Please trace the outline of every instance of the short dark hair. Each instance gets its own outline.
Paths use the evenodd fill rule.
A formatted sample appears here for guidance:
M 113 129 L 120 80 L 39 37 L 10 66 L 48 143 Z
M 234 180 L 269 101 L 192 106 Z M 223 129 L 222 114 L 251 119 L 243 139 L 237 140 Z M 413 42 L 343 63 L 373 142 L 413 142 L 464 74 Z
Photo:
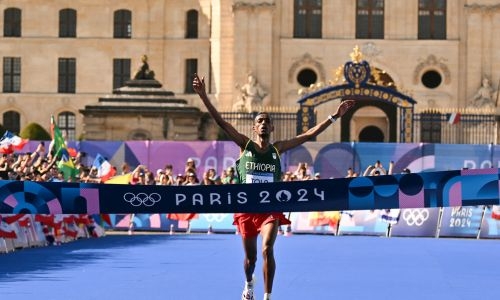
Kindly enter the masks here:
M 264 114 L 269 116 L 269 120 L 272 121 L 272 119 L 270 113 L 269 113 L 265 111 L 260 111 L 256 113 L 254 119 L 254 123 L 259 115 L 263 115 Z

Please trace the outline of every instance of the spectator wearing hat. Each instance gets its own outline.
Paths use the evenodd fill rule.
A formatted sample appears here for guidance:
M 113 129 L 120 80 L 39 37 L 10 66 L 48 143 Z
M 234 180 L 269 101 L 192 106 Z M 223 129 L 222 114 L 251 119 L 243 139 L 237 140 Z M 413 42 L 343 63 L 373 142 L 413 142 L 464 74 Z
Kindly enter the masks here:
M 192 172 L 187 174 L 187 177 L 185 185 L 189 186 L 190 185 L 199 185 L 199 181 L 196 175 L 196 174 Z
M 188 173 L 195 173 L 195 175 L 197 171 L 196 167 L 197 168 L 196 164 L 193 158 L 188 158 L 185 165 L 185 172 L 184 172 L 187 177 Z

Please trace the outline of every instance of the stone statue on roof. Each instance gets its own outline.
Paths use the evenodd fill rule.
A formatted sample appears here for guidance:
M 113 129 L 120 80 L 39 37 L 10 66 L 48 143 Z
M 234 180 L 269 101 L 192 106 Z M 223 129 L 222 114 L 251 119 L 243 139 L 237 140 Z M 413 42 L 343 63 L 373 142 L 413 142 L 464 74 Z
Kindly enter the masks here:
M 142 63 L 138 70 L 135 73 L 133 77 L 134 80 L 154 80 L 155 75 L 154 71 L 150 70 L 149 68 L 148 59 L 147 55 L 143 55 L 141 58 Z

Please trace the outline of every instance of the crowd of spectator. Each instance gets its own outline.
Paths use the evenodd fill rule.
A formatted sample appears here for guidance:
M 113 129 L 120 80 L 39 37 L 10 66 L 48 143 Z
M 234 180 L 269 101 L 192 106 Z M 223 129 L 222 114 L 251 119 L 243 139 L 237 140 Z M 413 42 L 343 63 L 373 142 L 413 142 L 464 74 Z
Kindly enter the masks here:
M 97 167 L 84 164 L 86 153 L 78 152 L 71 158 L 77 171 L 77 177 L 65 177 L 57 164 L 58 158 L 45 149 L 45 145 L 42 141 L 34 152 L 5 154 L 0 158 L 0 178 L 6 180 L 24 180 L 50 182 L 66 182 L 103 183 L 102 179 L 98 175 Z M 145 165 L 140 165 L 132 169 L 129 164 L 123 163 L 119 171 L 114 167 L 117 175 L 130 175 L 129 183 L 143 185 L 211 185 L 240 183 L 234 167 L 229 167 L 218 174 L 217 169 L 209 168 L 200 175 L 194 159 L 190 158 L 185 163 L 183 172 L 174 173 L 174 165 L 166 164 L 164 168 L 160 168 L 155 171 L 151 170 Z M 313 173 L 306 162 L 300 162 L 295 170 L 283 172 L 282 181 L 296 181 L 322 179 L 319 172 Z M 364 176 L 393 175 L 394 162 L 390 162 L 387 170 L 380 161 L 376 161 L 374 165 L 369 165 L 362 174 Z M 356 177 L 360 175 L 349 167 L 345 177 Z M 409 173 L 409 169 L 404 169 L 402 173 Z

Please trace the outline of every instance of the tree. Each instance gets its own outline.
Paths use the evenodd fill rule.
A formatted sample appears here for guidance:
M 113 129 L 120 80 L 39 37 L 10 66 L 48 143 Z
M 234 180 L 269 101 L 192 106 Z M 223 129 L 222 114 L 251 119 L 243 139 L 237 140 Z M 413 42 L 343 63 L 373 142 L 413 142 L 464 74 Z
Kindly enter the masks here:
M 44 141 L 51 140 L 51 136 L 50 135 L 43 127 L 36 123 L 30 123 L 21 131 L 20 136 L 21 137 L 27 139 Z

